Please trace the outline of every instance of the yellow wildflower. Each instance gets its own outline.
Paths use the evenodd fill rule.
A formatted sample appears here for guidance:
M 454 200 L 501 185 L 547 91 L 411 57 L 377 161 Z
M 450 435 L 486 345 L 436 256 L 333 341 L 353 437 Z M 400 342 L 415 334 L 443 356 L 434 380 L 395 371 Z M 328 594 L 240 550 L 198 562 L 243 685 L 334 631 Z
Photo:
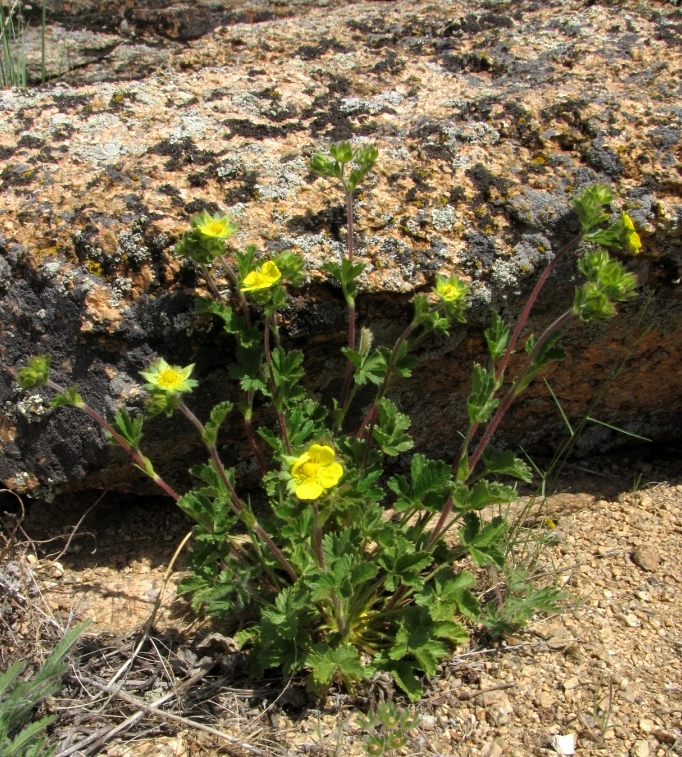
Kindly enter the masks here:
M 221 239 L 225 239 L 232 235 L 237 229 L 237 226 L 231 222 L 228 215 L 220 216 L 212 216 L 206 211 L 192 218 L 192 226 L 204 236 Z
M 189 378 L 194 368 L 194 364 L 185 367 L 171 366 L 162 358 L 151 365 L 148 370 L 140 373 L 147 381 L 146 388 L 153 392 L 160 392 L 179 393 L 191 391 L 196 386 L 198 382 Z
M 447 302 L 454 302 L 461 301 L 465 298 L 469 288 L 468 283 L 454 275 L 449 278 L 441 277 L 437 277 L 435 291 L 441 298 Z
M 244 292 L 266 289 L 274 285 L 281 277 L 281 273 L 275 262 L 269 261 L 262 265 L 259 269 L 252 271 L 245 276 L 240 288 Z
M 329 489 L 336 485 L 344 473 L 341 465 L 334 461 L 335 454 L 333 449 L 328 446 L 314 444 L 309 447 L 307 451 L 298 457 L 293 464 L 291 473 L 295 488 L 294 492 L 297 498 L 303 500 L 313 500 L 319 498 L 325 489 Z
M 623 227 L 626 246 L 634 253 L 637 254 L 641 249 L 642 245 L 640 237 L 636 231 L 632 220 L 628 214 L 624 210 L 621 214 L 621 219 Z

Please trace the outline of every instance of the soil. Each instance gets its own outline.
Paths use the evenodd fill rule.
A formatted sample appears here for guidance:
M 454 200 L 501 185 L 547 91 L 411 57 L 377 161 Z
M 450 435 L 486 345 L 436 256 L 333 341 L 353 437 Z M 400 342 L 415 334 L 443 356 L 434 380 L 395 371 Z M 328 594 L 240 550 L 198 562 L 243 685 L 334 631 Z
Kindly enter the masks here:
M 426 686 L 426 695 L 417 709 L 420 718 L 401 754 L 503 757 L 564 753 L 560 749 L 575 742 L 576 755 L 642 756 L 682 753 L 682 470 L 678 464 L 631 462 L 623 457 L 616 463 L 598 462 L 570 469 L 558 492 L 533 509 L 526 534 L 532 546 L 542 544 L 537 583 L 562 585 L 568 596 L 562 613 L 552 617 L 536 616 L 526 628 L 495 642 L 474 634 L 470 647 L 462 650 Z M 169 562 L 190 527 L 185 518 L 164 500 L 127 500 L 109 493 L 85 516 L 60 561 L 45 559 L 34 565 L 47 604 L 59 617 L 91 618 L 88 647 L 119 651 L 120 660 L 126 660 L 126 646 L 138 639 L 156 601 Z M 233 645 L 206 626 L 193 626 L 182 602 L 174 600 L 174 586 L 182 573 L 182 558 L 176 562 L 154 623 L 154 644 L 166 646 L 168 660 L 192 660 L 197 667 L 196 640 L 212 631 L 220 643 L 208 655 L 221 660 L 219 676 L 212 681 L 210 714 L 201 721 L 267 754 L 360 755 L 369 735 L 357 723 L 362 711 L 382 696 L 381 681 L 369 695 L 334 693 L 321 703 L 307 699 L 298 681 L 245 683 L 244 667 Z M 151 718 L 146 729 L 123 733 L 93 753 L 115 757 L 209 755 L 243 752 L 212 737 L 184 728 L 160 729 Z M 64 522 L 77 523 L 91 503 L 78 499 L 55 506 L 33 506 L 23 527 L 37 541 L 72 532 Z M 58 730 L 63 738 L 74 730 L 67 716 Z M 47 543 L 62 548 L 63 539 Z M 117 666 L 110 661 L 109 676 Z

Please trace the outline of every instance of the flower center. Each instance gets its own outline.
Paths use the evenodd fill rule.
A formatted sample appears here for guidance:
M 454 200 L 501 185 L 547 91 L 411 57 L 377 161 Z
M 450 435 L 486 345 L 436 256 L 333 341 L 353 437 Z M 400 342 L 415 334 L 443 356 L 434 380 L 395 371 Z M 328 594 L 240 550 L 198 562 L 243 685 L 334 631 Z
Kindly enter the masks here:
M 442 297 L 446 300 L 453 300 L 457 298 L 458 294 L 457 290 L 452 284 L 448 283 L 442 286 L 441 293 Z
M 319 463 L 311 460 L 305 463 L 301 466 L 300 471 L 303 477 L 310 478 L 315 478 L 319 469 Z
M 175 370 L 168 368 L 159 373 L 157 379 L 158 385 L 164 389 L 170 390 L 179 387 L 183 382 L 183 377 Z
M 225 233 L 225 225 L 223 221 L 214 220 L 206 225 L 205 229 L 208 234 L 213 235 L 219 235 Z

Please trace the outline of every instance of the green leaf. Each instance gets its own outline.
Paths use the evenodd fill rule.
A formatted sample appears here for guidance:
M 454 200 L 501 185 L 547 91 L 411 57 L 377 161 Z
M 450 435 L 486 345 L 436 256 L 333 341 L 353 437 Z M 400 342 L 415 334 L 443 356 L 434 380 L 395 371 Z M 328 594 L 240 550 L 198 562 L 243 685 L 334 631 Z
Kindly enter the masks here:
M 562 335 L 559 330 L 550 336 L 542 345 L 538 351 L 527 374 L 518 381 L 514 388 L 515 395 L 518 395 L 524 391 L 542 369 L 551 363 L 565 359 L 566 353 L 564 349 L 557 344 Z M 531 336 L 527 341 L 526 346 L 526 351 L 530 352 L 533 348 L 535 344 L 535 337 Z
M 282 347 L 276 347 L 271 353 L 271 361 L 275 384 L 278 391 L 278 400 L 281 404 L 299 401 L 305 397 L 305 391 L 296 385 L 304 375 L 303 364 L 303 353 L 299 350 L 293 350 L 286 352 Z
M 405 660 L 400 660 L 396 661 L 387 661 L 381 664 L 381 668 L 389 672 L 393 677 L 396 683 L 407 695 L 411 702 L 420 702 L 423 693 L 423 689 L 421 683 L 415 674 L 414 666 Z
M 483 460 L 486 473 L 511 476 L 527 483 L 532 481 L 532 472 L 530 466 L 522 460 L 518 458 L 510 451 L 505 451 L 501 453 L 497 453 L 487 450 L 483 456 Z
M 449 569 L 441 569 L 415 598 L 415 603 L 428 609 L 432 619 L 437 622 L 450 621 L 458 614 L 474 620 L 480 615 L 479 603 L 469 589 L 475 585 L 475 579 L 473 575 L 465 571 L 453 578 Z
M 321 176 L 343 179 L 343 170 L 341 165 L 335 160 L 331 160 L 321 153 L 316 153 L 310 161 L 309 164 L 310 170 Z
M 335 679 L 339 679 L 351 689 L 353 683 L 366 678 L 374 671 L 371 667 L 363 665 L 360 659 L 358 650 L 349 644 L 342 644 L 334 649 L 325 643 L 318 643 L 306 654 L 304 665 L 311 670 L 314 685 L 313 689 L 318 693 L 325 693 Z
M 303 282 L 305 278 L 303 271 L 304 262 L 302 256 L 290 251 L 283 251 L 274 256 L 274 261 L 281 273 L 282 277 L 295 286 L 300 286 Z
M 51 357 L 43 355 L 39 355 L 29 357 L 27 366 L 19 369 L 16 376 L 17 382 L 22 389 L 29 389 L 36 388 L 45 384 L 49 378 Z
M 52 400 L 50 404 L 50 408 L 57 408 L 63 406 L 72 406 L 83 409 L 84 403 L 82 398 L 78 391 L 77 386 L 74 385 L 68 389 L 56 395 Z
M 198 229 L 193 229 L 192 231 L 186 232 L 174 248 L 174 252 L 178 257 L 190 259 L 200 265 L 211 265 L 225 250 L 224 241 L 219 238 L 209 237 L 203 234 Z
M 504 563 L 504 554 L 500 546 L 508 528 L 508 523 L 504 518 L 497 516 L 492 521 L 481 528 L 481 521 L 477 513 L 469 512 L 464 515 L 464 526 L 459 530 L 460 540 L 475 562 L 479 565 L 493 564 L 500 568 Z
M 491 325 L 485 332 L 486 340 L 491 357 L 495 361 L 502 357 L 506 350 L 509 340 L 510 332 L 497 312 L 493 312 L 492 321 Z
M 393 645 L 389 652 L 389 657 L 394 660 L 401 660 L 408 656 L 414 657 L 417 662 L 418 667 L 428 675 L 434 675 L 440 661 L 448 656 L 450 650 L 446 644 L 436 638 L 436 626 L 425 608 L 415 607 L 409 607 L 405 611 Z
M 467 402 L 468 412 L 469 418 L 471 423 L 486 423 L 500 402 L 493 396 L 499 385 L 495 380 L 494 374 L 483 367 L 479 364 L 475 364 L 473 371 L 472 389 Z
M 114 425 L 117 431 L 130 446 L 134 449 L 138 449 L 142 438 L 143 416 L 139 415 L 132 419 L 125 409 L 118 409 L 114 418 Z
M 573 201 L 572 206 L 579 218 L 581 224 L 584 231 L 588 231 L 608 219 L 608 215 L 604 212 L 605 207 L 613 200 L 613 194 L 608 186 L 604 185 L 594 184 L 584 189 Z
M 387 572 L 385 584 L 388 591 L 394 591 L 402 584 L 413 587 L 420 588 L 423 582 L 420 573 L 426 568 L 432 564 L 433 556 L 425 552 L 415 552 L 413 543 L 408 541 L 405 537 L 392 530 L 377 535 L 382 548 L 376 562 Z
M 244 251 L 235 252 L 234 257 L 237 264 L 237 270 L 240 282 L 254 269 L 254 261 L 257 253 L 257 249 L 255 245 L 247 245 Z
M 233 403 L 226 401 L 215 406 L 211 412 L 209 421 L 205 424 L 204 431 L 202 435 L 202 441 L 209 447 L 215 447 L 217 443 L 217 438 L 220 426 L 231 411 L 233 407 Z
M 353 150 L 350 142 L 344 141 L 336 144 L 332 144 L 329 151 L 332 157 L 339 163 L 347 163 L 353 160 Z
M 388 480 L 388 487 L 398 495 L 398 499 L 395 504 L 395 509 L 399 512 L 404 512 L 412 508 L 423 508 L 432 512 L 439 511 L 444 507 L 450 496 L 452 476 L 450 467 L 444 461 L 427 459 L 424 455 L 418 453 L 413 456 L 411 464 L 411 479 L 410 483 L 403 476 L 395 476 Z
M 248 347 L 243 345 L 236 348 L 235 355 L 237 362 L 230 365 L 229 370 L 229 374 L 231 377 L 239 380 L 240 386 L 243 391 L 260 391 L 266 394 L 266 386 L 262 376 L 261 368 L 264 355 L 263 347 L 259 344 L 254 344 Z
M 405 431 L 412 425 L 409 416 L 399 413 L 394 403 L 386 398 L 380 400 L 379 411 L 379 422 L 374 428 L 373 437 L 383 453 L 389 456 L 396 456 L 410 449 L 414 444 L 412 439 Z

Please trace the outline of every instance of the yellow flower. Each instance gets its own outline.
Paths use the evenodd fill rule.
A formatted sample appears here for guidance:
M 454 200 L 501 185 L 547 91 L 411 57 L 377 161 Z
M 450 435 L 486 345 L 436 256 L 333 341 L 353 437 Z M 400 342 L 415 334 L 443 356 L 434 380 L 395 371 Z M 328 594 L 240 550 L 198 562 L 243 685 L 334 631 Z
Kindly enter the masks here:
M 641 249 L 642 245 L 640 237 L 636 231 L 632 220 L 628 214 L 624 210 L 621 214 L 621 219 L 623 227 L 626 245 L 633 253 L 637 254 Z
M 197 385 L 197 381 L 189 378 L 194 368 L 194 364 L 185 367 L 173 366 L 168 365 L 163 358 L 161 358 L 151 365 L 148 370 L 140 373 L 147 381 L 146 388 L 153 392 L 181 393 L 190 391 Z
M 463 300 L 468 292 L 469 286 L 465 281 L 454 275 L 448 279 L 441 277 L 437 277 L 435 291 L 439 294 L 441 298 L 447 302 L 455 302 Z
M 298 499 L 305 500 L 313 500 L 319 498 L 325 489 L 329 489 L 336 485 L 344 473 L 341 465 L 334 461 L 335 454 L 333 449 L 328 446 L 312 444 L 307 451 L 297 458 L 293 464 L 291 471 L 292 478 L 295 484 L 295 494 Z
M 205 209 L 202 214 L 196 215 L 192 220 L 192 224 L 195 229 L 205 236 L 221 239 L 225 239 L 232 235 L 237 229 L 237 226 L 231 222 L 228 215 L 222 216 L 211 216 Z
M 274 285 L 281 277 L 281 273 L 275 262 L 269 261 L 262 265 L 259 269 L 252 271 L 245 276 L 240 288 L 243 292 L 260 290 L 268 288 Z

